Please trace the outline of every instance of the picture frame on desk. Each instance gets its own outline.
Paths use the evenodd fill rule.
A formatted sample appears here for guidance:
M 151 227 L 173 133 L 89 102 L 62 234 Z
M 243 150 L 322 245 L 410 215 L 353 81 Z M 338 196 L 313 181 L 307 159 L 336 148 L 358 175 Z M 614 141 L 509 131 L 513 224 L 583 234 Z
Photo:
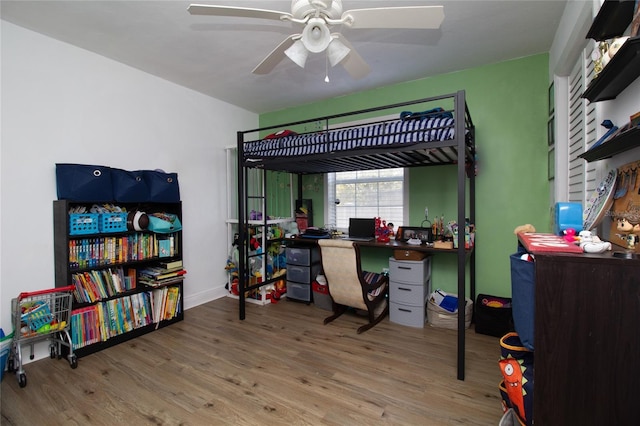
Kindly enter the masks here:
M 401 241 L 405 242 L 410 239 L 415 238 L 419 239 L 422 241 L 433 242 L 433 233 L 431 228 L 415 227 L 410 227 L 400 226 L 396 233 L 396 241 Z

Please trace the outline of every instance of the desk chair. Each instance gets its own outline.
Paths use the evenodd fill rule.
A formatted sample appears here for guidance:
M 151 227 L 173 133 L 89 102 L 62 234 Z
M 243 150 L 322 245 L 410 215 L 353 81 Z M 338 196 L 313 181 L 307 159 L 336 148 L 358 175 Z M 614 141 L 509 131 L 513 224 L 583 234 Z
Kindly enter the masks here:
M 387 296 L 388 292 L 388 277 L 378 274 L 362 271 L 359 247 L 355 242 L 338 239 L 318 239 L 320 248 L 324 275 L 327 280 L 328 289 L 333 301 L 333 315 L 328 317 L 324 321 L 325 325 L 342 315 L 350 307 L 366 311 L 370 322 L 356 329 L 359 334 L 371 328 L 381 321 L 389 312 Z

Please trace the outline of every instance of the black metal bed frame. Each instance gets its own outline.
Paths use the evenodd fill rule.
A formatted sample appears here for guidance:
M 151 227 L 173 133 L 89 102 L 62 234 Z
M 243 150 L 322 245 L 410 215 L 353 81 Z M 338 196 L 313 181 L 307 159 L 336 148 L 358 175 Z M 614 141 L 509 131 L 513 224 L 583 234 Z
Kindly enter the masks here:
M 450 164 L 457 166 L 458 199 L 457 222 L 462 225 L 467 217 L 475 225 L 475 129 L 466 102 L 465 91 L 461 90 L 454 93 L 315 118 L 237 132 L 237 163 L 238 207 L 238 244 L 239 258 L 238 265 L 239 319 L 244 320 L 246 316 L 246 292 L 272 283 L 277 279 L 268 279 L 256 284 L 250 284 L 246 267 L 249 261 L 248 232 L 249 225 L 247 173 L 248 169 L 262 169 L 262 194 L 266 195 L 267 183 L 267 170 L 288 172 L 298 175 L 299 183 L 303 174 L 310 174 L 354 170 L 364 170 L 400 167 L 418 167 Z M 262 137 L 265 132 L 290 128 L 312 123 L 324 122 L 326 130 L 330 129 L 333 121 L 423 104 L 432 104 L 439 101 L 453 101 L 453 112 L 455 131 L 454 139 L 411 143 L 310 155 L 306 156 L 246 159 L 244 147 L 247 135 L 256 134 Z M 464 381 L 465 365 L 465 345 L 466 263 L 469 254 L 470 282 L 470 298 L 475 300 L 475 250 L 465 250 L 465 233 L 461 231 L 458 235 L 457 263 L 458 267 L 458 301 L 457 378 Z M 466 214 L 466 182 L 469 178 L 469 215 Z M 265 229 L 267 225 L 267 205 L 265 196 L 263 218 Z M 298 184 L 298 199 L 302 199 L 302 187 Z

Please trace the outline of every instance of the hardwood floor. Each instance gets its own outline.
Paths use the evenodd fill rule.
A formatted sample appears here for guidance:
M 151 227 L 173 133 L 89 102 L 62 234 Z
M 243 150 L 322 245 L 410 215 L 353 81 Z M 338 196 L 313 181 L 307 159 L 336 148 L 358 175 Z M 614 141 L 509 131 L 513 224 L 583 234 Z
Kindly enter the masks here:
M 6 373 L 1 385 L 2 425 L 338 425 L 396 424 L 401 425 L 497 425 L 502 414 L 498 388 L 500 374 L 497 362 L 500 352 L 498 339 L 467 330 L 466 381 L 456 380 L 456 331 L 429 327 L 420 330 L 385 321 L 359 336 L 355 329 L 366 320 L 350 312 L 324 327 L 322 320 L 331 313 L 314 306 L 288 301 L 266 306 L 247 305 L 247 320 L 238 321 L 237 300 L 223 298 L 186 311 L 184 321 L 98 353 L 81 358 L 75 371 L 65 360 L 44 359 L 25 365 L 28 385 L 20 389 L 14 374 Z

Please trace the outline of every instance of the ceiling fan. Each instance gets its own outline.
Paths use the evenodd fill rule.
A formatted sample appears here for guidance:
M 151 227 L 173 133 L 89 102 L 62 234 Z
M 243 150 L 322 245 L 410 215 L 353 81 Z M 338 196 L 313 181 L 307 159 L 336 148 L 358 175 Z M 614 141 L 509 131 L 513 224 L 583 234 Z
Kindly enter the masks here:
M 390 28 L 415 29 L 438 29 L 444 18 L 443 6 L 418 6 L 367 8 L 343 11 L 342 0 L 292 0 L 291 13 L 287 12 L 262 9 L 228 6 L 193 4 L 187 8 L 191 15 L 211 15 L 278 20 L 303 25 L 302 31 L 288 37 L 275 48 L 252 72 L 256 74 L 267 74 L 287 56 L 303 69 L 309 53 L 318 53 L 326 51 L 327 60 L 332 67 L 340 63 L 353 78 L 360 79 L 370 72 L 369 66 L 340 33 L 330 31 L 334 26 L 343 25 L 354 29 L 369 28 L 379 29 Z

